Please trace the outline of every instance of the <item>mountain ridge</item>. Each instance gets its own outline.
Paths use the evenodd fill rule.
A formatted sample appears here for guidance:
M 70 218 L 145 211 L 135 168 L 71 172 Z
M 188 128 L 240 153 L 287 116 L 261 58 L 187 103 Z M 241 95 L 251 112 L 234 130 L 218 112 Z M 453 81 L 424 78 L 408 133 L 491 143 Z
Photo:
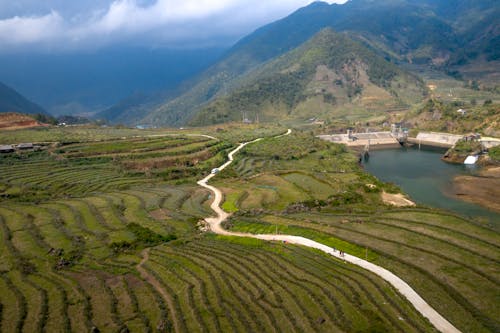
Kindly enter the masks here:
M 14 113 L 31 114 L 39 114 L 48 115 L 50 114 L 40 106 L 33 102 L 29 100 L 11 87 L 1 82 L 0 83 L 0 113 L 6 113 L 10 112 Z
M 361 42 L 375 53 L 396 64 L 420 64 L 448 72 L 459 72 L 460 66 L 486 57 L 486 61 L 498 59 L 495 43 L 497 22 L 494 1 L 488 0 L 461 0 L 454 6 L 448 1 L 434 1 L 426 0 L 416 3 L 405 0 L 352 0 L 342 5 L 315 2 L 298 10 L 287 17 L 264 26 L 239 41 L 222 57 L 220 61 L 184 85 L 185 89 L 177 94 L 158 102 L 153 106 L 145 104 L 141 110 L 146 112 L 140 122 L 150 124 L 165 124 L 178 126 L 186 124 L 196 113 L 214 100 L 229 94 L 239 87 L 242 78 L 276 58 L 298 47 L 324 28 L 331 28 L 337 31 L 346 33 Z M 461 18 L 474 17 L 473 19 L 461 22 Z M 484 32 L 480 29 L 485 26 L 492 27 Z M 489 50 L 493 53 L 488 56 L 485 53 Z M 476 54 L 473 49 L 479 50 Z
M 411 84 L 421 99 L 425 94 L 424 84 L 415 76 L 390 63 L 344 33 L 337 33 L 327 28 L 317 33 L 314 37 L 297 48 L 269 62 L 245 76 L 237 89 L 227 96 L 218 98 L 206 106 L 190 120 L 190 125 L 196 125 L 229 121 L 236 121 L 247 117 L 239 112 L 255 115 L 251 117 L 262 121 L 283 119 L 289 117 L 317 117 L 319 113 L 333 113 L 340 108 L 355 106 L 370 106 L 369 100 L 375 100 L 383 106 L 406 107 L 409 101 L 400 90 L 401 84 L 405 84 L 407 89 Z M 312 99 L 318 100 L 315 107 L 325 111 L 315 110 L 309 113 L 298 112 L 300 104 L 308 103 Z M 379 109 L 372 105 L 373 110 Z

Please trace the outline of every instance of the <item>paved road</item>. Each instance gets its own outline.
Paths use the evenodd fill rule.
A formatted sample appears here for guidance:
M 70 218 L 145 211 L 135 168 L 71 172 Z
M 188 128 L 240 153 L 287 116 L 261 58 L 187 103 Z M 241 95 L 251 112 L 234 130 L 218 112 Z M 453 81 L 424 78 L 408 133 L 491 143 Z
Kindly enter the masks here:
M 223 196 L 221 191 L 215 187 L 207 184 L 209 180 L 216 176 L 216 174 L 211 174 L 198 182 L 199 185 L 210 190 L 214 195 L 214 199 L 210 207 L 217 215 L 205 219 L 213 232 L 217 234 L 244 237 L 248 237 L 271 241 L 281 241 L 305 246 L 317 249 L 345 261 L 361 267 L 374 273 L 382 278 L 394 287 L 425 317 L 440 331 L 446 333 L 455 333 L 461 332 L 436 311 L 402 279 L 385 269 L 355 256 L 347 254 L 342 255 L 334 249 L 318 242 L 300 236 L 284 235 L 260 234 L 252 234 L 231 232 L 222 228 L 221 223 L 231 216 L 220 207 Z M 228 154 L 228 161 L 218 168 L 220 172 L 233 162 L 234 155 L 244 147 L 249 144 L 262 140 L 261 138 L 241 144 L 235 149 Z M 290 128 L 285 134 L 276 137 L 276 138 L 291 134 Z

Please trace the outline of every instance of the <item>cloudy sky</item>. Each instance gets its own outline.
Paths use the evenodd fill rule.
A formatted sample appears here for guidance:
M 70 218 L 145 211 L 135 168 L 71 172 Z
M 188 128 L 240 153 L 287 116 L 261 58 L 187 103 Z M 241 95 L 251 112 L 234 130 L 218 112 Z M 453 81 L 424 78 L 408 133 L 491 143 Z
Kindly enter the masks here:
M 232 42 L 260 26 L 285 16 L 299 8 L 309 4 L 311 0 L 0 0 L 0 53 L 8 50 L 31 49 L 61 51 L 72 49 L 97 48 L 114 44 L 127 43 L 143 44 L 151 47 L 160 46 L 179 47 L 224 40 Z M 347 0 L 330 0 L 329 3 L 343 3 Z

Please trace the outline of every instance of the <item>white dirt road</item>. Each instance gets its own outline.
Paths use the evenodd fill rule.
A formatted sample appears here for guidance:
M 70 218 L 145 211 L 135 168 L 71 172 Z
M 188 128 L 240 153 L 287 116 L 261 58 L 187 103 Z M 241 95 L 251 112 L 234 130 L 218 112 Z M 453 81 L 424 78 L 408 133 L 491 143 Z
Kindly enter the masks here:
M 199 185 L 211 191 L 214 195 L 214 199 L 210 207 L 217 215 L 205 219 L 209 226 L 211 231 L 217 234 L 232 236 L 247 237 L 260 239 L 270 241 L 281 241 L 317 249 L 335 257 L 339 259 L 361 267 L 379 276 L 396 288 L 410 303 L 440 331 L 446 333 L 454 333 L 461 332 L 436 311 L 402 279 L 385 269 L 360 258 L 344 253 L 342 256 L 339 251 L 320 243 L 303 237 L 290 235 L 256 234 L 238 233 L 228 231 L 222 228 L 221 223 L 231 216 L 220 207 L 223 196 L 221 191 L 215 187 L 207 184 L 209 180 L 216 176 L 216 174 L 211 174 L 198 182 Z M 218 168 L 220 172 L 233 162 L 234 155 L 244 147 L 249 144 L 262 140 L 261 138 L 241 144 L 235 149 L 228 154 L 228 161 Z M 290 128 L 286 133 L 275 138 L 291 134 Z

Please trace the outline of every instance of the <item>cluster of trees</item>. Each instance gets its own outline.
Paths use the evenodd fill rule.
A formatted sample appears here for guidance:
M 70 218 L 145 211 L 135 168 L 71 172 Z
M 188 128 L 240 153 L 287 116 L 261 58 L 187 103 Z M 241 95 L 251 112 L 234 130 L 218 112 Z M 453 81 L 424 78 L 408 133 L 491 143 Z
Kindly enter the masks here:
M 302 68 L 301 70 L 285 73 L 279 73 L 270 77 L 263 79 L 246 89 L 236 92 L 227 99 L 230 106 L 246 110 L 263 106 L 267 102 L 274 104 L 282 104 L 291 109 L 306 97 L 303 93 L 310 75 L 309 71 Z
M 148 228 L 142 226 L 134 222 L 127 224 L 126 229 L 134 234 L 136 240 L 132 241 L 120 241 L 111 243 L 111 248 L 116 252 L 120 252 L 133 249 L 140 247 L 150 247 L 177 239 L 177 238 L 174 234 L 170 234 L 166 236 L 156 233 Z

